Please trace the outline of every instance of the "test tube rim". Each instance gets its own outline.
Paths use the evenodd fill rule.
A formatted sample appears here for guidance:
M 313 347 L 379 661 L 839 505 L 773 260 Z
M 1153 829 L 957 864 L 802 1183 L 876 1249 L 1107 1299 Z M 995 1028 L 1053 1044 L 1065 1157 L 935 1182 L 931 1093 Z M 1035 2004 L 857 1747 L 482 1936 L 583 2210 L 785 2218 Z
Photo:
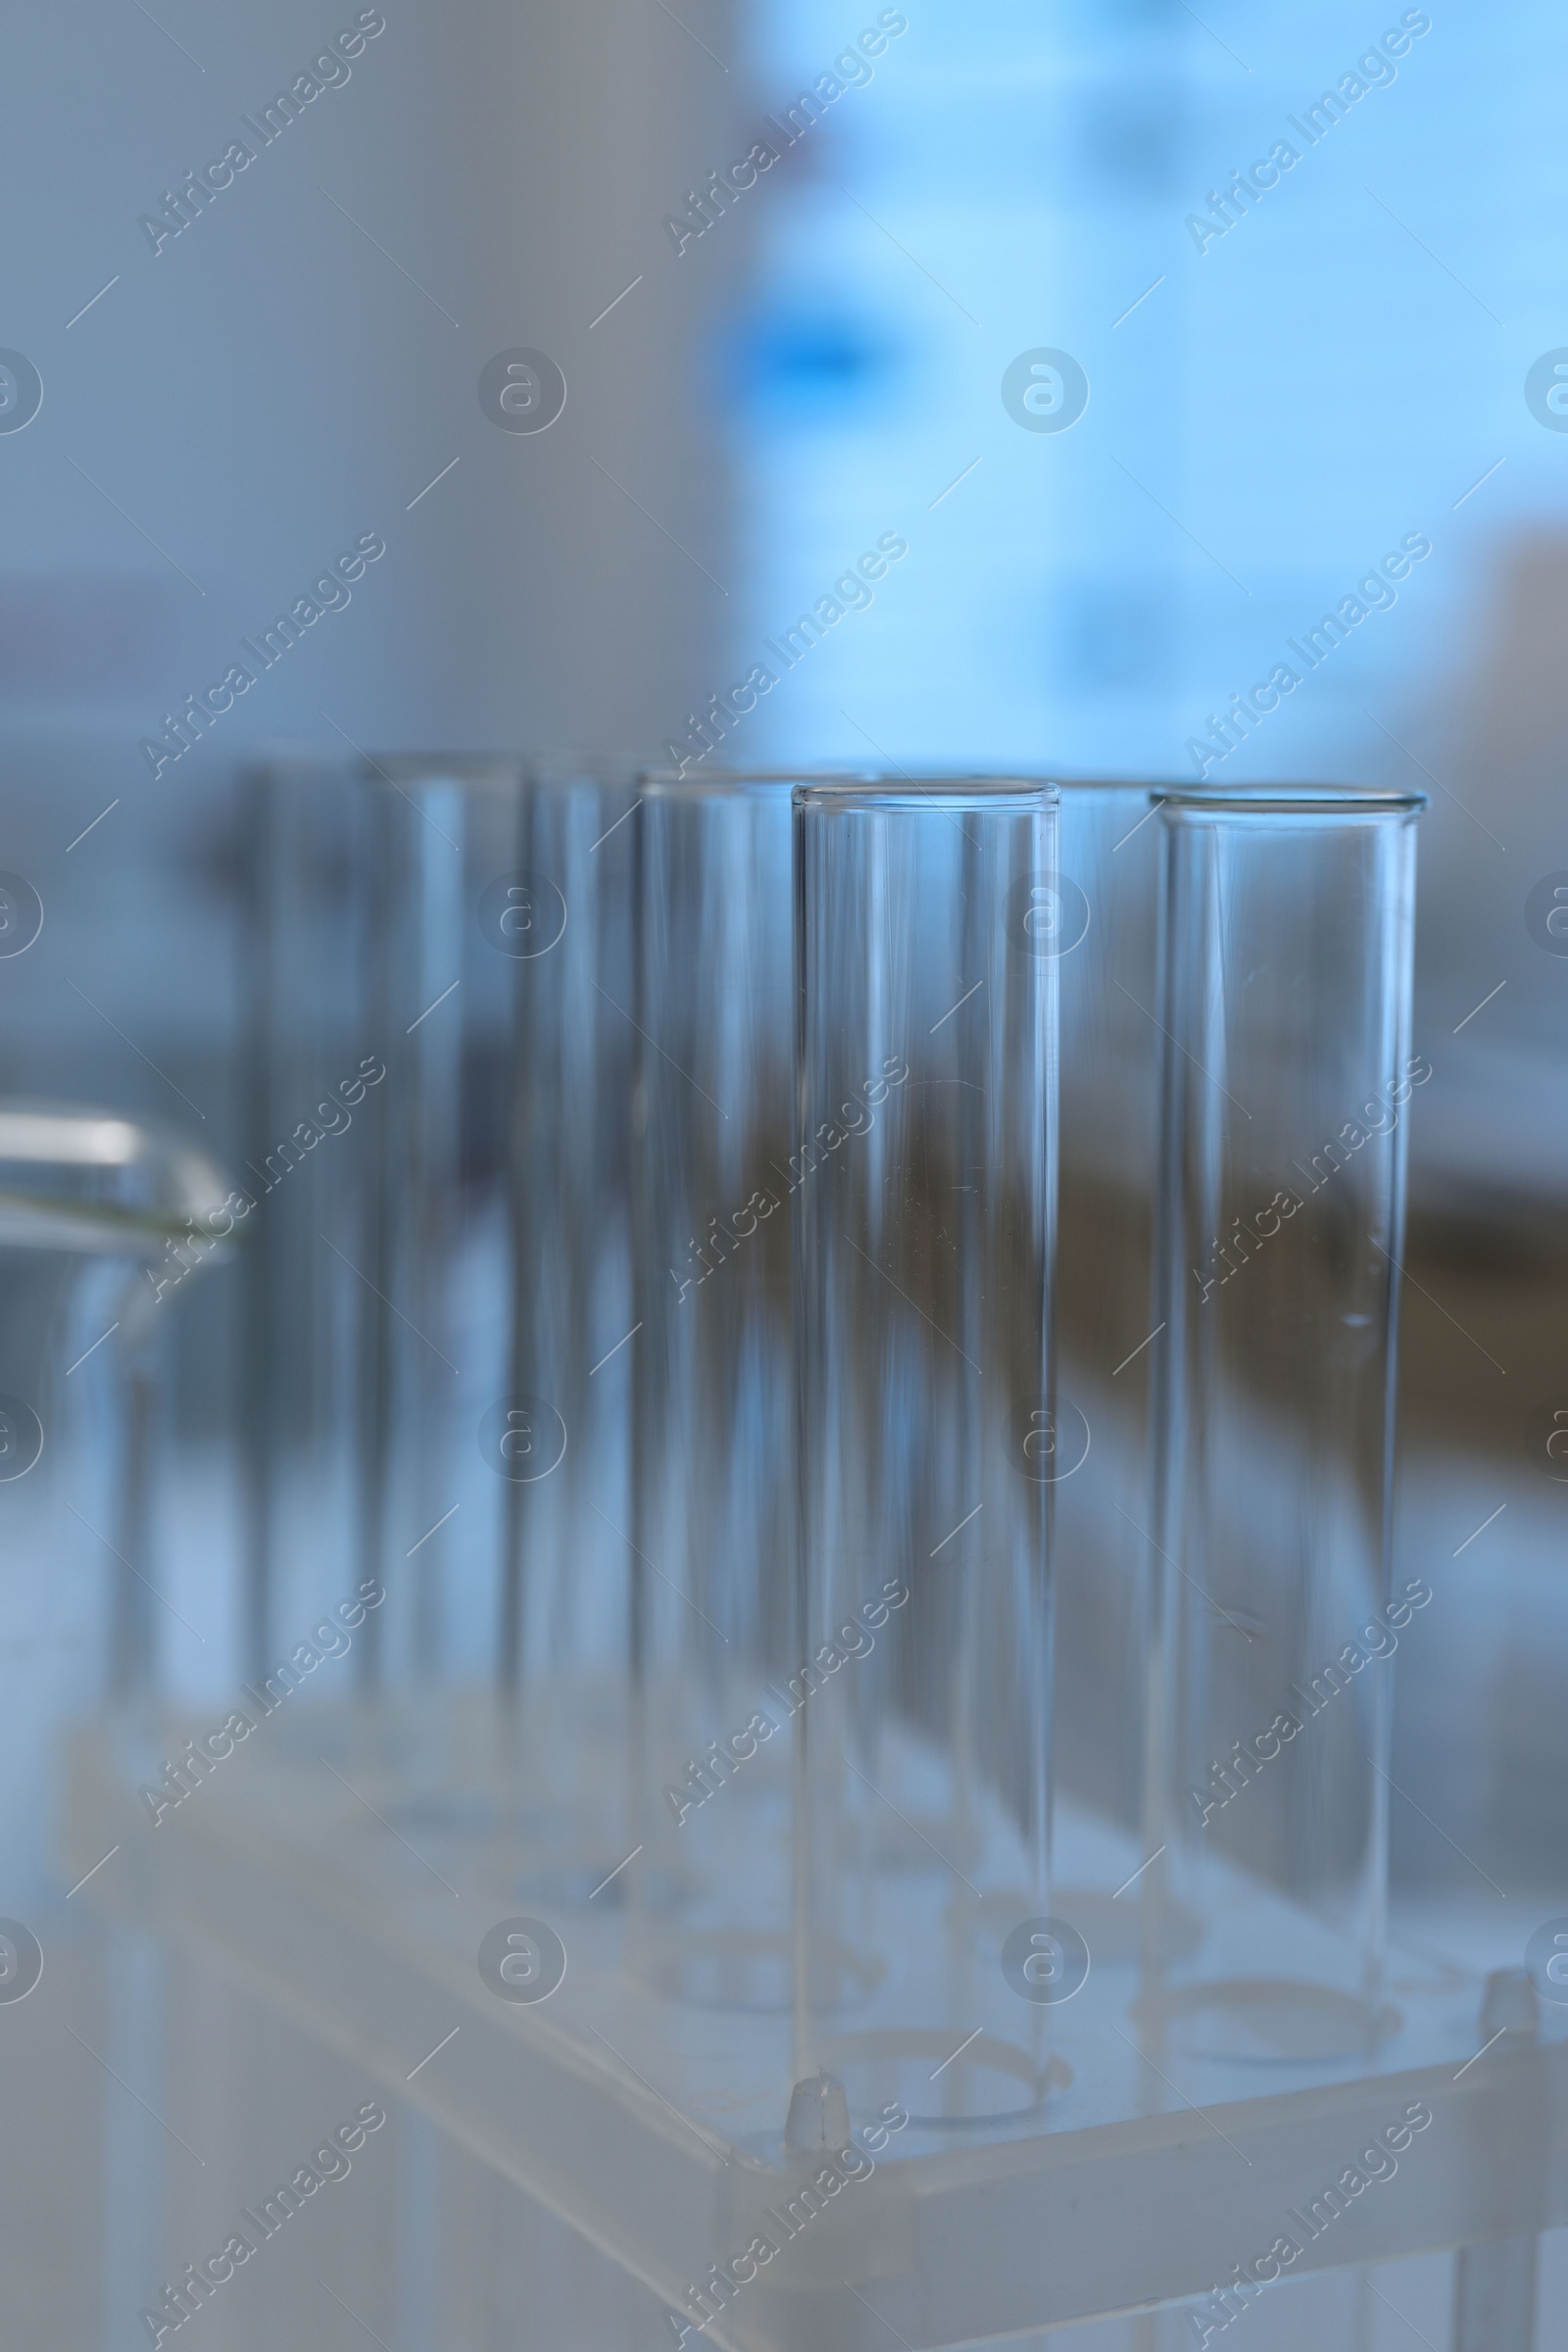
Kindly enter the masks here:
M 824 778 L 796 785 L 792 798 L 798 813 L 886 813 L 899 810 L 941 812 L 1006 810 L 1048 812 L 1059 808 L 1060 794 L 1055 783 L 1042 777 L 996 775 L 970 776 L 906 776 L 866 780 Z
M 1409 819 L 1424 812 L 1430 798 L 1421 790 L 1349 784 L 1295 782 L 1261 786 L 1187 784 L 1152 788 L 1155 804 L 1171 816 L 1187 820 L 1247 817 L 1295 818 L 1323 817 L 1360 821 L 1383 818 Z
M 1041 780 L 1048 782 L 1064 795 L 1093 792 L 1125 794 L 1154 800 L 1165 793 L 1179 793 L 1187 789 L 1184 782 L 1161 778 L 1062 771 L 1052 769 L 1041 771 Z
M 645 798 L 656 800 L 690 798 L 699 801 L 711 798 L 781 795 L 784 791 L 830 781 L 842 781 L 869 787 L 880 781 L 879 772 L 868 769 L 823 769 L 804 766 L 749 769 L 705 769 L 686 773 L 673 769 L 647 769 L 638 771 L 634 788 Z
M 1183 783 L 1166 778 L 1063 771 L 1055 768 L 1044 768 L 1019 775 L 1014 771 L 995 771 L 1000 780 L 1048 788 L 1055 794 L 1058 811 L 1073 802 L 1097 797 L 1144 807 L 1146 822 L 1164 793 L 1183 790 Z M 927 771 L 909 780 L 923 787 L 944 783 L 960 788 L 993 780 L 985 771 L 956 769 L 950 771 Z M 875 782 L 890 787 L 895 780 L 879 770 Z

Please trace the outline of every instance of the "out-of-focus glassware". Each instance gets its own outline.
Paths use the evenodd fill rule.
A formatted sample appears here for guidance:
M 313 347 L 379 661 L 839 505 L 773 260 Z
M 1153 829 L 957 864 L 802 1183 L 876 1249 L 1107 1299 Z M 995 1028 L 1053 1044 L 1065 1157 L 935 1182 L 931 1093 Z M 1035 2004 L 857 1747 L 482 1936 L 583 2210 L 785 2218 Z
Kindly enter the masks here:
M 1421 1596 L 1389 1586 L 1396 1312 L 1403 1226 L 1405 1103 L 1431 1068 L 1409 1049 L 1416 795 L 1286 786 L 1245 794 L 1171 790 L 1164 795 L 1162 1156 L 1155 1377 L 1161 1608 L 1153 1725 L 1146 1983 L 1139 2013 L 1154 2043 L 1223 2057 L 1333 2057 L 1368 2047 L 1380 2034 L 1392 1652 Z
M 790 1973 L 790 1746 L 785 1704 L 768 1686 L 791 1669 L 794 1477 L 790 1274 L 795 1017 L 790 790 L 803 774 L 694 770 L 642 776 L 636 819 L 637 1036 L 633 1130 L 635 1336 L 631 1550 L 633 1763 L 642 1854 L 628 1876 L 628 1960 L 661 1989 L 682 1999 L 788 2008 Z
M 115 2025 L 134 2004 L 146 1974 L 114 1934 L 106 1942 L 88 1905 L 126 1857 L 118 1839 L 74 1862 L 61 1842 L 78 1774 L 75 1730 L 90 1711 L 123 1732 L 126 1776 L 151 1777 L 159 1696 L 207 1642 L 208 1660 L 221 1647 L 222 1598 L 217 1574 L 200 1601 L 184 1593 L 168 1544 L 161 1450 L 167 1323 L 234 1246 L 236 1195 L 206 1152 L 171 1132 L 112 1110 L 60 1102 L 0 1101 L 0 1645 L 6 1696 L 0 1726 L 0 2002 L 4 2007 L 3 2089 L 8 2114 L 26 2118 L 25 2175 L 8 2182 L 3 2255 L 8 2337 L 43 2331 L 74 2345 L 101 2331 L 114 2278 L 99 2255 L 125 2204 L 124 2185 L 156 2177 L 157 2150 L 141 2169 L 115 2160 L 134 2152 L 135 2062 L 115 2045 Z
M 501 1585 L 495 1641 L 514 1813 L 500 1862 L 508 1885 L 547 1902 L 588 1902 L 632 1849 L 626 1681 L 632 1642 L 630 1404 L 634 1322 L 630 1199 L 633 1088 L 638 1038 L 633 902 L 636 796 L 630 781 L 606 768 L 565 762 L 537 769 L 523 798 L 520 855 L 486 885 L 485 923 L 515 990 L 505 1146 L 512 1256 L 511 1338 L 507 1370 L 477 1424 L 477 1451 L 499 1498 Z M 617 1879 L 598 1899 L 613 1903 L 625 1890 Z
M 472 1434 L 508 1376 L 512 1297 L 506 1102 L 514 1054 L 514 969 L 485 929 L 488 884 L 519 864 L 523 765 L 505 757 L 391 755 L 354 766 L 276 762 L 252 778 L 247 939 L 251 1238 L 245 1327 L 248 1670 L 262 1676 L 327 1603 L 381 1592 L 358 1630 L 351 1677 L 368 1705 L 344 1737 L 375 1775 L 378 1796 L 446 1824 L 490 1802 L 478 1757 L 460 1756 L 466 1734 L 489 1735 L 453 1701 L 458 1678 L 494 1679 L 501 1509 Z
M 796 1754 L 796 2102 L 809 2108 L 811 2077 L 843 2083 L 852 2120 L 896 2097 L 915 2121 L 967 2124 L 1030 2112 L 1046 2089 L 1045 2014 L 1079 1962 L 1058 1945 L 1049 1912 L 1050 1592 L 1046 1543 L 1055 1437 L 1048 1344 L 1055 1075 L 1056 792 L 1034 781 L 954 779 L 901 784 L 817 783 L 795 793 L 798 1012 L 794 1270 L 800 1461 L 798 1658 L 788 1682 Z
M 368 1682 L 417 1690 L 441 1710 L 453 1680 L 492 1672 L 501 1514 L 495 1480 L 484 1473 L 473 1434 L 506 1382 L 512 1345 L 512 1189 L 506 1106 L 515 1061 L 516 969 L 509 885 L 522 861 L 526 790 L 521 760 L 500 757 L 378 756 L 361 778 L 360 906 L 361 1011 L 373 1083 L 360 1113 L 367 1130 L 358 1155 L 359 1217 L 349 1253 L 357 1296 L 360 1571 L 388 1591 L 361 1658 Z
M 629 1592 L 629 1127 L 636 1020 L 632 967 L 630 782 L 602 765 L 473 755 L 381 755 L 356 771 L 272 767 L 254 785 L 250 1027 L 258 1252 L 246 1331 L 253 1421 L 249 1650 L 261 1673 L 286 1632 L 335 1596 L 381 1592 L 357 1634 L 353 1673 L 364 1706 L 345 1710 L 330 1736 L 365 1768 L 369 1798 L 401 1829 L 492 1839 L 503 1883 L 584 1894 L 625 1853 L 624 1734 L 610 1688 L 626 1670 Z M 602 1823 L 578 1871 L 584 1806 Z
M 357 1271 L 369 1094 L 362 1062 L 375 1050 L 367 1028 L 359 923 L 364 805 L 345 762 L 281 759 L 250 772 L 243 784 L 243 914 L 240 932 L 242 1163 L 236 1174 L 248 1208 L 236 1328 L 240 1396 L 237 1438 L 243 1497 L 242 1667 L 249 1676 L 267 1672 L 276 1645 L 317 1611 L 324 1595 L 351 1588 L 363 1521 L 356 1476 L 357 1421 L 356 1343 L 364 1286 Z
M 0 1549 L 5 1559 L 3 1621 L 6 1649 L 29 1664 L 8 1677 L 0 1853 L 16 1900 L 40 1899 L 49 1883 L 47 1809 L 37 1803 L 38 1773 L 69 1705 L 81 1703 L 83 1656 L 101 1659 L 108 1690 L 119 1699 L 143 1700 L 155 1685 L 162 1595 L 153 1555 L 153 1456 L 157 1436 L 157 1346 L 165 1313 L 203 1270 L 227 1255 L 236 1224 L 229 1188 L 208 1155 L 170 1133 L 114 1112 L 63 1102 L 0 1101 Z

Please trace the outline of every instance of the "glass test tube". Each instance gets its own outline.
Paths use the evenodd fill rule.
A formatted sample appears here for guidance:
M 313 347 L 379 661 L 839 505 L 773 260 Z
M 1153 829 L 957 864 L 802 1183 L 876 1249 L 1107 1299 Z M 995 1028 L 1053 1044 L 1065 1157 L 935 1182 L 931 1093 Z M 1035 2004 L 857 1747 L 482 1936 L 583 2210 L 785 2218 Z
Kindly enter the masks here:
M 637 1038 L 633 1159 L 635 1303 L 631 1650 L 639 1733 L 633 1758 L 643 1853 L 628 1877 L 629 1959 L 663 1991 L 690 2000 L 788 2010 L 791 1955 L 787 1701 L 768 1687 L 791 1668 L 794 1483 L 790 1272 L 794 1063 L 790 790 L 797 773 L 708 771 L 641 777 L 636 824 Z
M 1318 786 L 1241 793 L 1172 791 L 1163 796 L 1162 1124 L 1155 1397 L 1160 1632 L 1152 1699 L 1150 1894 L 1142 2021 L 1155 2041 L 1204 2056 L 1322 2060 L 1364 2049 L 1379 2036 L 1392 1656 L 1412 1598 L 1389 1589 L 1396 1298 L 1402 1248 L 1405 1103 L 1424 1067 L 1408 1043 L 1416 796 Z
M 479 1462 L 471 1432 L 506 1381 L 510 1345 L 510 1240 L 504 1104 L 511 1057 L 515 986 L 493 904 L 495 880 L 518 864 L 524 791 L 521 761 L 505 758 L 387 756 L 368 762 L 362 781 L 362 1017 L 370 1083 L 358 1115 L 368 1133 L 344 1141 L 358 1172 L 359 1232 L 342 1246 L 354 1257 L 360 1343 L 361 1575 L 383 1583 L 388 1598 L 367 1621 L 361 1640 L 362 1684 L 419 1688 L 432 1697 L 458 1678 L 478 1683 L 492 1667 L 497 1494 Z
M 1055 1261 L 1056 1446 L 1054 1495 L 1054 1862 L 1057 1910 L 1083 1934 L 1097 1964 L 1137 1961 L 1141 1881 L 1125 1884 L 1142 1860 L 1152 1514 L 1148 1399 L 1159 1077 L 1157 934 L 1159 841 L 1149 781 L 1060 778 L 1058 897 L 1054 932 L 1060 992 L 1059 1193 Z
M 306 1280 L 338 1296 L 351 1364 L 353 1544 L 316 1571 L 315 1605 L 359 1595 L 362 1606 L 341 1690 L 358 1694 L 323 1725 L 303 1712 L 285 1737 L 309 1738 L 425 1870 L 456 1880 L 498 1832 L 507 1799 L 497 1752 L 493 1690 L 498 1488 L 480 1460 L 473 1432 L 507 1377 L 512 1293 L 503 1113 L 512 1047 L 513 972 L 487 933 L 486 885 L 517 860 L 524 774 L 520 759 L 483 754 L 368 755 L 351 784 L 345 921 L 352 979 L 333 1009 L 350 1042 L 310 1109 L 320 1136 L 301 1131 L 335 1212 L 303 1235 Z M 433 2227 L 422 2210 L 401 2238 L 416 2268 Z M 345 1863 L 353 1869 L 360 1822 L 345 1824 Z
M 19 1900 L 42 1901 L 52 1880 L 50 1808 L 38 1804 L 38 1774 L 53 1753 L 65 1718 L 83 1704 L 82 1655 L 102 1654 L 106 1690 L 141 1730 L 153 1721 L 167 1657 L 168 1618 L 158 1615 L 156 1467 L 163 1314 L 188 1296 L 190 1279 L 230 1255 L 227 1180 L 201 1150 L 163 1128 L 75 1104 L 0 1099 L 0 1544 L 11 1570 L 0 1605 L 0 1632 L 16 1659 L 4 1724 L 0 1864 Z
M 826 2072 L 843 2083 L 854 2122 L 895 2097 L 916 2123 L 980 2123 L 1030 2112 L 1044 2095 L 1044 2011 L 1022 1980 L 1018 1945 L 1041 1977 L 1062 1956 L 1029 1940 L 1049 1919 L 1050 1594 L 1047 1550 L 1054 1431 L 1048 1340 L 1049 1267 L 1054 1207 L 1056 792 L 1037 782 L 956 779 L 885 786 L 820 783 L 795 793 L 798 1029 L 795 1227 L 800 1656 L 790 1676 L 796 1761 L 796 2078 Z
M 248 774 L 244 785 L 242 988 L 244 1006 L 242 1165 L 237 1169 L 244 1246 L 237 1273 L 242 1411 L 238 1439 L 244 1494 L 243 1672 L 252 1678 L 268 1673 L 279 1642 L 290 1644 L 315 1621 L 325 1601 L 350 1589 L 361 1514 L 355 1485 L 354 1341 L 362 1285 L 321 1237 L 352 1257 L 365 1122 L 356 1107 L 359 1057 L 368 1051 L 354 915 L 360 797 L 344 762 L 280 759 Z M 347 1121 L 359 1130 L 348 1143 L 335 1138 Z
M 562 764 L 534 772 L 524 797 L 521 855 L 490 882 L 485 903 L 515 991 L 506 1141 L 513 1273 L 510 1364 L 479 1426 L 478 1452 L 496 1478 L 502 1508 L 497 1655 L 514 1800 L 505 1884 L 543 1902 L 585 1902 L 629 1857 L 627 1686 L 631 1591 L 630 1400 L 634 1322 L 630 1214 L 632 1094 L 637 1034 L 632 890 L 635 795 L 629 781 L 609 771 Z M 601 1909 L 622 1890 L 618 1878 L 601 1895 Z

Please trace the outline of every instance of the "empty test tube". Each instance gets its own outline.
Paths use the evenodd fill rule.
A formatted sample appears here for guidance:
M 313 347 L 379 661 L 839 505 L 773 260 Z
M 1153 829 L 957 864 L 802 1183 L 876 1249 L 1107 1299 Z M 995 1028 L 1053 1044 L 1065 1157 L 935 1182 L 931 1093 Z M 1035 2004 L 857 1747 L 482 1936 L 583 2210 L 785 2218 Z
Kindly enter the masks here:
M 631 1849 L 626 1702 L 631 1600 L 630 1396 L 633 1324 L 630 1215 L 632 1084 L 638 1036 L 632 899 L 635 796 L 629 780 L 579 763 L 536 769 L 523 799 L 519 848 L 485 886 L 483 927 L 513 988 L 511 1061 L 498 1105 L 506 1171 L 511 1276 L 509 1360 L 479 1420 L 477 1452 L 500 1506 L 500 1590 L 495 1657 L 504 1714 L 514 1845 L 505 1865 L 509 1886 L 546 1902 L 587 1901 Z M 598 1899 L 613 1903 L 620 1881 Z
M 1152 1521 L 1149 1406 L 1160 1049 L 1157 1009 L 1158 829 L 1149 781 L 1061 777 L 1055 942 L 1060 1004 L 1059 1190 L 1054 1291 L 1057 1380 L 1054 1509 L 1055 1675 L 1054 1774 L 1055 1902 L 1094 1949 L 1096 1963 L 1135 1963 L 1142 1881 L 1127 1882 L 1143 1858 L 1147 1653 L 1151 1624 Z
M 1160 1609 L 1152 1685 L 1144 2023 L 1153 2039 L 1210 2057 L 1327 2058 L 1366 2048 L 1387 2027 L 1381 1992 L 1392 1657 L 1429 1588 L 1390 1589 L 1390 1521 L 1396 1310 L 1402 1243 L 1406 1104 L 1432 1071 L 1409 1038 L 1416 796 L 1326 786 L 1241 792 L 1169 791 L 1164 797 L 1162 1169 L 1154 1373 Z
M 1054 1941 L 1049 1913 L 1050 1586 L 1046 1544 L 1055 1443 L 1047 1329 L 1054 1146 L 1055 790 L 1032 781 L 954 779 L 901 784 L 813 783 L 795 792 L 797 1057 L 795 1237 L 799 1659 L 791 1679 L 796 1768 L 796 2079 L 837 2078 L 855 2122 L 895 2098 L 919 2122 L 979 2125 L 1037 2107 L 1045 2088 L 1044 2021 L 1074 1963 Z
M 794 1389 L 790 1377 L 790 1175 L 793 1035 L 790 778 L 698 774 L 644 777 L 636 822 L 638 1021 L 634 1106 L 633 1673 L 642 1854 L 631 1878 L 630 1959 L 662 1990 L 681 1998 L 789 2008 L 789 1740 L 783 1706 L 768 1685 L 789 1668 Z

